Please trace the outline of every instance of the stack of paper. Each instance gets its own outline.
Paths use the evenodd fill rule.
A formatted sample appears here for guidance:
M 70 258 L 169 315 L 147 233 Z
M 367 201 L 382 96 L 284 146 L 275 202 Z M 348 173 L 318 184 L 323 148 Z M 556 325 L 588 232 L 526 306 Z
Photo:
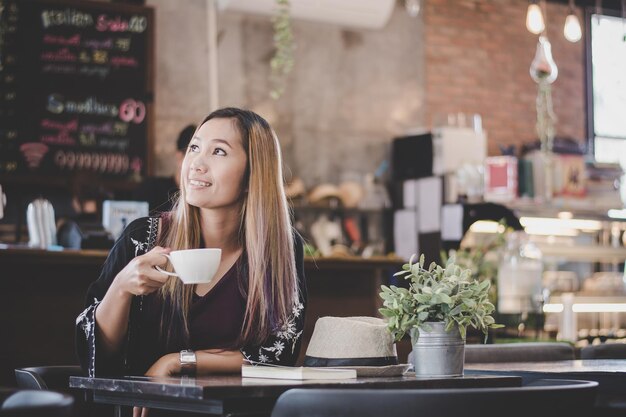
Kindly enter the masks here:
M 264 378 L 279 379 L 308 380 L 315 379 L 324 380 L 331 379 L 335 380 L 340 379 L 347 379 L 356 378 L 357 374 L 356 370 L 352 369 L 324 368 L 314 367 L 297 367 L 257 365 L 242 365 L 242 377 L 247 378 Z

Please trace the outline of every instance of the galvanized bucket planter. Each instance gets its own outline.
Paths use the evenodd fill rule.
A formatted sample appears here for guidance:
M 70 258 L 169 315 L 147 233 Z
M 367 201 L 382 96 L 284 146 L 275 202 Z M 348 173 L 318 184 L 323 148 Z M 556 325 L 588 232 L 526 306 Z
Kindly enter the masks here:
M 450 331 L 445 332 L 445 322 L 428 322 L 429 329 L 420 328 L 418 333 L 416 329 L 411 329 L 411 338 L 413 350 L 412 361 L 415 371 L 416 377 L 450 377 L 463 376 L 464 362 L 464 352 L 465 342 L 461 337 L 460 333 L 457 326 L 453 327 Z

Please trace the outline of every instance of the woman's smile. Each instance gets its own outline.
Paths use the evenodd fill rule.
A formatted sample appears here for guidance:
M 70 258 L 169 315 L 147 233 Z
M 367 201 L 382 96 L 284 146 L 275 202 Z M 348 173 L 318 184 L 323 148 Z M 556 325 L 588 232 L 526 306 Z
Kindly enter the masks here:
M 199 180 L 195 179 L 189 179 L 189 185 L 191 188 L 195 188 L 198 189 L 210 187 L 212 184 L 209 182 Z

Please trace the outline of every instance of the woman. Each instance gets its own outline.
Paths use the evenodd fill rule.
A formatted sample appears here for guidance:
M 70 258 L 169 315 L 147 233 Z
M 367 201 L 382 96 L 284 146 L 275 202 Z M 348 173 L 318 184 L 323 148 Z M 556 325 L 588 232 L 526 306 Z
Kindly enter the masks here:
M 128 374 L 158 376 L 193 374 L 238 373 L 244 360 L 290 365 L 296 361 L 304 320 L 304 306 L 306 301 L 302 241 L 292 228 L 284 190 L 278 139 L 267 122 L 253 112 L 232 108 L 225 108 L 211 113 L 202 123 L 192 138 L 182 165 L 180 197 L 172 212 L 134 221 L 126 229 L 111 251 L 100 276 L 89 288 L 86 309 L 77 319 L 77 348 L 82 366 L 90 376 Z M 207 284 L 185 285 L 178 279 L 169 277 L 153 268 L 166 265 L 168 251 L 212 246 L 223 250 L 220 265 L 213 279 Z

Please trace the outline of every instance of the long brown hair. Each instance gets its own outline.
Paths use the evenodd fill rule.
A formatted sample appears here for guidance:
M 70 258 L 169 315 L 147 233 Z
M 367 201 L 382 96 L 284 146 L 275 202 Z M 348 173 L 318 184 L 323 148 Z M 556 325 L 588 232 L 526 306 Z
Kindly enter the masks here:
M 294 304 L 298 299 L 298 290 L 291 219 L 285 194 L 281 152 L 278 138 L 268 122 L 254 112 L 235 108 L 223 108 L 213 112 L 205 118 L 198 128 L 209 120 L 216 118 L 232 119 L 241 137 L 243 147 L 247 155 L 247 168 L 243 186 L 242 205 L 238 238 L 247 258 L 246 282 L 247 304 L 239 344 L 262 343 L 269 335 L 287 322 Z M 163 313 L 161 323 L 161 333 L 168 348 L 175 350 L 188 342 L 188 322 L 187 317 L 193 294 L 193 286 L 185 286 L 176 278 L 167 281 L 160 291 L 163 302 Z M 174 207 L 169 224 L 163 235 L 162 244 L 177 250 L 195 248 L 201 245 L 201 226 L 200 209 L 185 203 L 185 186 L 181 183 L 180 197 Z

